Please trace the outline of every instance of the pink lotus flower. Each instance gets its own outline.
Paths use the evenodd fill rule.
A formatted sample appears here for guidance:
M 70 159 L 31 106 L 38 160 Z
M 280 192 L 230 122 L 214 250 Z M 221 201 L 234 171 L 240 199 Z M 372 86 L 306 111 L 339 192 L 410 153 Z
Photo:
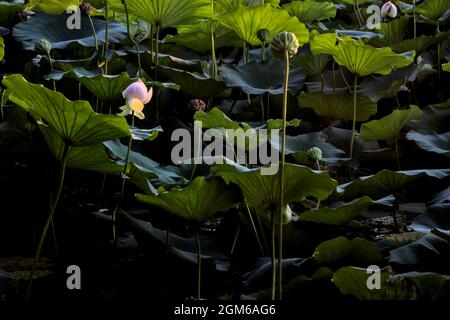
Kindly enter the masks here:
M 397 9 L 395 5 L 391 2 L 389 1 L 384 4 L 381 9 L 381 16 L 385 18 L 387 17 L 394 18 L 397 16 Z
M 126 105 L 119 108 L 123 111 L 118 115 L 122 116 L 126 116 L 132 114 L 142 120 L 146 117 L 142 112 L 145 104 L 149 103 L 153 95 L 153 88 L 150 88 L 147 92 L 147 88 L 142 80 L 138 79 L 138 80 L 127 87 L 122 93 L 123 96 L 126 101 Z

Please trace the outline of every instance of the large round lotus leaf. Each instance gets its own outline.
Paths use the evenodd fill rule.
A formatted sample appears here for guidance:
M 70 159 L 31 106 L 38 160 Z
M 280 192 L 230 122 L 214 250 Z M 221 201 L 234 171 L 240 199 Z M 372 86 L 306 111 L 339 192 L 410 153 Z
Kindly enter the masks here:
M 212 8 L 210 0 L 159 0 L 155 1 L 143 0 L 126 0 L 129 14 L 133 15 L 147 21 L 154 26 L 158 26 L 162 29 L 169 27 L 175 27 L 181 25 L 186 25 L 196 23 L 205 18 L 210 18 L 212 15 Z M 124 12 L 124 7 L 121 0 L 110 0 L 109 4 L 112 11 Z
M 408 126 L 413 129 L 422 133 L 427 133 L 431 134 L 435 132 L 439 134 L 447 132 L 449 128 L 448 125 L 450 121 L 450 108 L 446 108 L 440 109 L 432 106 L 428 106 L 424 108 L 422 117 L 420 119 L 411 121 Z
M 251 45 L 257 46 L 262 45 L 262 41 L 257 37 L 257 33 L 259 30 L 266 29 L 270 34 L 269 38 L 273 37 L 277 34 L 285 31 L 295 33 L 301 45 L 302 44 L 309 42 L 308 30 L 303 23 L 299 22 L 297 18 L 289 16 L 287 12 L 283 10 L 275 8 L 268 4 L 267 5 L 248 8 L 243 6 L 241 6 L 232 12 L 222 15 L 217 18 L 218 21 L 228 28 L 234 30 L 241 40 Z
M 418 119 L 422 116 L 422 112 L 420 108 L 412 104 L 410 109 L 402 110 L 394 110 L 390 115 L 386 116 L 379 120 L 373 120 L 362 125 L 360 132 L 360 138 L 365 141 L 370 140 L 381 140 L 392 141 L 408 123 L 410 121 L 414 119 Z
M 174 35 L 169 35 L 163 40 L 167 43 L 174 43 L 192 50 L 198 53 L 203 54 L 211 53 L 211 22 L 203 22 L 201 23 L 177 27 L 178 34 Z M 226 46 L 242 46 L 242 43 L 232 30 L 226 28 L 218 23 L 214 23 L 215 45 L 216 49 Z
M 17 41 L 21 42 L 23 46 L 26 50 L 34 50 L 35 43 L 39 40 L 44 39 L 49 41 L 54 49 L 63 49 L 74 43 L 85 46 L 92 47 L 96 46 L 89 18 L 83 15 L 81 17 L 80 29 L 76 29 L 70 30 L 67 26 L 67 20 L 71 16 L 67 14 L 55 15 L 51 15 L 43 13 L 38 13 L 27 21 L 20 23 L 13 28 L 13 35 Z M 126 29 L 124 25 L 116 21 L 110 21 L 108 27 L 108 38 L 109 43 L 120 43 L 126 36 Z M 105 35 L 105 20 L 93 18 L 93 20 L 99 44 L 104 43 Z
M 429 19 L 433 22 L 441 21 L 445 21 L 450 14 L 450 2 L 447 0 L 426 0 L 416 7 L 416 12 L 425 17 Z
M 282 62 L 277 60 L 273 60 L 269 63 L 263 64 L 256 61 L 253 61 L 245 65 L 238 66 L 232 65 L 223 65 L 219 70 L 222 78 L 229 87 L 240 87 L 245 93 L 259 95 L 268 92 L 271 94 L 276 95 L 283 94 L 284 66 Z M 302 68 L 290 69 L 288 90 L 294 95 L 298 93 L 303 86 L 305 77 Z
M 12 25 L 12 23 L 15 18 L 17 13 L 22 11 L 24 7 L 24 5 L 20 3 L 0 1 L 0 26 L 2 26 L 8 28 Z
M 353 120 L 353 96 L 348 93 L 325 94 L 322 92 L 307 92 L 309 93 L 302 92 L 299 97 L 299 101 L 300 107 L 312 108 L 318 115 L 328 117 L 335 120 Z M 356 121 L 365 121 L 369 119 L 369 117 L 377 112 L 377 107 L 376 103 L 371 102 L 369 98 L 365 97 L 357 99 L 357 104 Z
M 305 23 L 315 21 L 319 21 L 336 17 L 336 7 L 333 3 L 329 2 L 318 2 L 310 0 L 306 0 L 304 1 L 294 1 L 287 4 L 283 5 L 283 9 L 287 11 L 291 16 L 297 17 L 300 21 Z
M 311 50 L 313 54 L 328 54 L 332 55 L 337 63 L 345 67 L 354 74 L 360 76 L 366 76 L 372 74 L 381 74 L 385 75 L 390 73 L 393 68 L 399 68 L 407 66 L 413 62 L 414 52 L 408 52 L 401 54 L 396 54 L 389 48 L 376 48 L 365 44 L 360 40 L 355 40 L 349 37 L 345 37 L 338 40 L 335 33 L 329 33 L 319 34 L 316 30 L 311 33 Z
M 215 14 L 218 15 L 231 12 L 235 10 L 240 6 L 251 7 L 258 6 L 262 4 L 262 0 L 214 0 L 214 4 Z M 278 7 L 280 2 L 280 0 L 263 0 L 264 4 L 269 4 L 273 6 L 274 7 Z
M 335 163 L 341 160 L 346 160 L 344 151 L 337 148 L 333 144 L 326 142 L 327 139 L 325 134 L 321 132 L 311 132 L 311 133 L 296 135 L 298 136 L 286 136 L 286 154 L 291 155 L 300 163 L 306 164 L 310 161 L 307 152 L 310 148 L 314 147 L 318 147 L 322 152 L 322 161 L 329 163 Z M 274 144 L 273 147 L 277 150 L 281 150 L 279 144 Z
M 422 149 L 427 151 L 445 155 L 450 158 L 450 132 L 445 133 L 441 134 L 434 133 L 430 134 L 422 134 L 413 130 L 407 134 L 407 139 L 415 141 L 418 146 Z
M 220 178 L 214 178 L 207 180 L 203 177 L 198 177 L 185 188 L 181 189 L 175 188 L 167 192 L 160 193 L 159 195 L 149 195 L 137 194 L 136 196 L 139 201 L 161 208 L 173 214 L 190 221 L 203 222 L 216 213 L 220 211 L 224 211 L 240 201 L 239 197 L 232 188 L 227 187 L 225 183 Z

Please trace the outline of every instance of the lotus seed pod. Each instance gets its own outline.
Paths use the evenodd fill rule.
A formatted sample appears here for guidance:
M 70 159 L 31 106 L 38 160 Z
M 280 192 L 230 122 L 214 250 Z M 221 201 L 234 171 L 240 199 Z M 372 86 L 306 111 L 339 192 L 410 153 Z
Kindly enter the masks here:
M 313 147 L 307 150 L 307 155 L 312 159 L 316 161 L 320 161 L 322 158 L 322 152 L 320 148 L 316 147 Z
M 46 54 L 50 53 L 51 49 L 52 49 L 52 45 L 48 40 L 44 39 L 39 39 L 41 40 L 36 41 L 35 46 L 35 51 L 42 54 Z
M 269 42 L 270 36 L 270 31 L 266 29 L 261 29 L 257 31 L 257 37 L 261 42 L 265 43 Z
M 397 15 L 397 9 L 395 5 L 391 2 L 389 1 L 384 4 L 381 9 L 381 16 L 385 18 L 387 17 L 391 18 L 395 18 Z
M 284 225 L 290 223 L 292 220 L 292 211 L 289 205 L 286 205 L 286 206 L 282 213 L 282 224 Z M 275 218 L 275 223 L 278 224 L 279 224 L 279 210 L 277 210 L 278 212 Z
M 297 52 L 299 48 L 299 42 L 295 34 L 290 32 L 281 32 L 275 36 L 272 40 L 270 44 L 270 51 L 272 55 L 276 58 L 280 59 L 284 59 L 285 53 L 287 51 L 290 57 L 294 56 Z

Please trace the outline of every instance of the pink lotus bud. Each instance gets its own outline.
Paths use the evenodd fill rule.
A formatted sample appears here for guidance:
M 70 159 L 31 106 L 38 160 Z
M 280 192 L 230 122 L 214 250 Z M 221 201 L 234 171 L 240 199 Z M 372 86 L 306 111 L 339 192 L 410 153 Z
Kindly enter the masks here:
M 80 5 L 80 9 L 83 14 L 87 16 L 90 15 L 91 5 L 89 3 L 85 2 L 84 2 Z
M 410 89 L 405 85 L 401 85 L 398 90 L 398 92 L 410 92 Z
M 206 105 L 204 101 L 199 99 L 192 99 L 194 100 L 190 100 L 187 107 L 189 111 L 194 112 L 200 111 L 204 111 L 206 109 Z
M 397 9 L 395 5 L 391 2 L 389 1 L 384 4 L 381 9 L 381 16 L 385 18 L 387 17 L 394 18 L 397 16 Z

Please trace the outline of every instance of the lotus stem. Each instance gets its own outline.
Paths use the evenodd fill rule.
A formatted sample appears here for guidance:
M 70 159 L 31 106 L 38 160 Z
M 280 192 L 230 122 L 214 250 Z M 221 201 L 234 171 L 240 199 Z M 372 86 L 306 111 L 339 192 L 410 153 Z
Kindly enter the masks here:
M 166 231 L 166 238 L 165 240 L 166 254 L 170 253 L 169 252 L 170 236 L 170 228 L 168 227 Z
M 261 123 L 262 125 L 265 119 L 265 113 L 264 100 L 263 102 L 264 95 L 261 95 L 259 98 L 260 102 L 261 112 Z
M 276 296 L 276 252 L 275 237 L 276 233 L 275 216 L 275 209 L 271 214 L 271 256 L 272 276 L 271 299 L 271 300 L 275 300 Z
M 440 54 L 441 48 L 441 44 L 442 43 L 438 42 L 437 49 L 437 60 L 438 78 L 441 79 L 441 67 L 440 63 L 441 59 L 441 52 Z M 439 35 L 440 31 L 439 20 L 437 20 L 437 29 L 436 31 Z
M 93 32 L 93 34 L 95 45 L 95 46 L 97 53 L 99 49 L 98 45 L 98 41 L 96 32 L 94 24 L 92 19 L 89 13 L 87 16 L 89 20 L 91 28 Z
M 38 244 L 29 278 L 28 286 L 26 294 L 26 301 L 30 298 L 32 286 L 33 279 L 36 269 L 38 261 L 40 257 L 45 239 L 49 228 L 53 221 L 53 217 L 57 207 L 62 191 L 64 183 L 68 154 L 71 147 L 66 143 L 65 143 L 61 161 L 61 164 L 59 176 L 59 180 L 57 188 L 56 196 L 53 202 L 50 206 L 49 214 L 40 237 Z
M 417 36 L 416 29 L 416 2 L 417 1 L 413 0 L 413 35 L 415 41 L 416 38 L 416 34 Z
M 354 76 L 353 101 L 353 116 L 352 133 L 350 147 L 350 158 L 354 157 L 353 156 L 353 151 L 355 136 L 356 132 L 356 128 L 357 102 L 357 86 L 358 76 L 356 73 Z
M 284 187 L 285 163 L 286 141 L 287 114 L 288 96 L 289 72 L 290 67 L 289 60 L 289 53 L 286 49 L 284 52 L 285 71 L 283 101 L 282 118 L 283 116 L 282 135 L 281 162 L 279 180 L 280 205 L 279 212 L 279 229 L 278 256 L 278 299 L 282 300 L 282 265 L 283 233 L 283 214 L 285 206 L 284 201 Z
M 214 26 L 212 22 L 211 24 L 211 52 L 212 66 L 211 77 L 214 79 L 218 78 L 217 77 L 217 63 L 215 49 L 215 37 Z
M 50 68 L 52 73 L 54 71 L 53 62 L 53 60 L 50 54 L 50 51 L 47 51 L 47 57 L 49 60 Z M 56 87 L 56 83 L 54 79 L 52 79 L 53 89 L 56 93 L 57 90 Z
M 106 57 L 108 46 L 109 38 L 109 18 L 108 14 L 109 14 L 108 4 L 108 0 L 105 0 L 105 42 L 103 50 L 103 60 L 105 63 L 105 73 L 107 76 L 108 72 L 108 62 Z
M 122 201 L 125 188 L 126 181 L 126 177 L 128 173 L 128 167 L 132 144 L 133 139 L 132 134 L 129 140 L 127 150 L 124 167 L 122 180 L 121 187 L 118 199 L 112 215 L 113 237 L 113 241 L 117 246 L 117 239 L 118 241 L 117 232 L 117 223 L 116 225 L 117 219 L 117 212 L 120 206 Z M 134 110 L 131 115 L 132 119 L 132 122 L 131 126 L 134 127 Z
M 230 253 L 231 257 L 234 253 L 234 249 L 235 250 L 238 238 L 240 234 L 241 227 L 241 223 L 239 221 L 238 225 L 234 239 L 232 245 Z
M 245 203 L 246 207 L 249 217 L 252 227 L 260 249 L 263 256 L 265 255 L 265 254 L 260 238 L 257 230 L 254 221 L 251 211 L 247 203 Z
M 158 24 L 156 27 L 156 34 L 155 51 L 155 72 L 155 79 L 157 82 L 158 76 L 159 58 L 159 44 L 160 28 Z
M 395 138 L 395 150 L 397 166 L 397 167 L 400 172 L 401 168 L 399 154 L 399 149 L 398 138 L 398 134 Z
M 333 60 L 332 66 L 332 70 L 333 86 L 333 93 L 337 92 L 336 91 L 336 85 L 335 70 L 335 61 Z
M 142 71 L 140 58 L 140 54 L 139 47 L 135 40 L 131 37 L 130 28 L 130 23 L 128 9 L 127 5 L 126 0 L 122 0 L 122 4 L 123 4 L 126 16 L 127 30 L 127 35 L 129 39 L 133 44 L 135 48 L 137 54 L 138 64 L 138 74 L 139 78 L 142 78 Z
M 201 253 L 200 240 L 199 233 L 197 230 L 195 236 L 196 241 L 197 255 L 197 263 L 198 267 L 197 272 L 197 299 L 200 300 L 201 298 Z
M 266 44 L 267 43 L 263 42 L 262 46 L 261 50 L 262 48 L 261 55 L 261 59 L 262 63 L 265 63 L 266 59 Z

